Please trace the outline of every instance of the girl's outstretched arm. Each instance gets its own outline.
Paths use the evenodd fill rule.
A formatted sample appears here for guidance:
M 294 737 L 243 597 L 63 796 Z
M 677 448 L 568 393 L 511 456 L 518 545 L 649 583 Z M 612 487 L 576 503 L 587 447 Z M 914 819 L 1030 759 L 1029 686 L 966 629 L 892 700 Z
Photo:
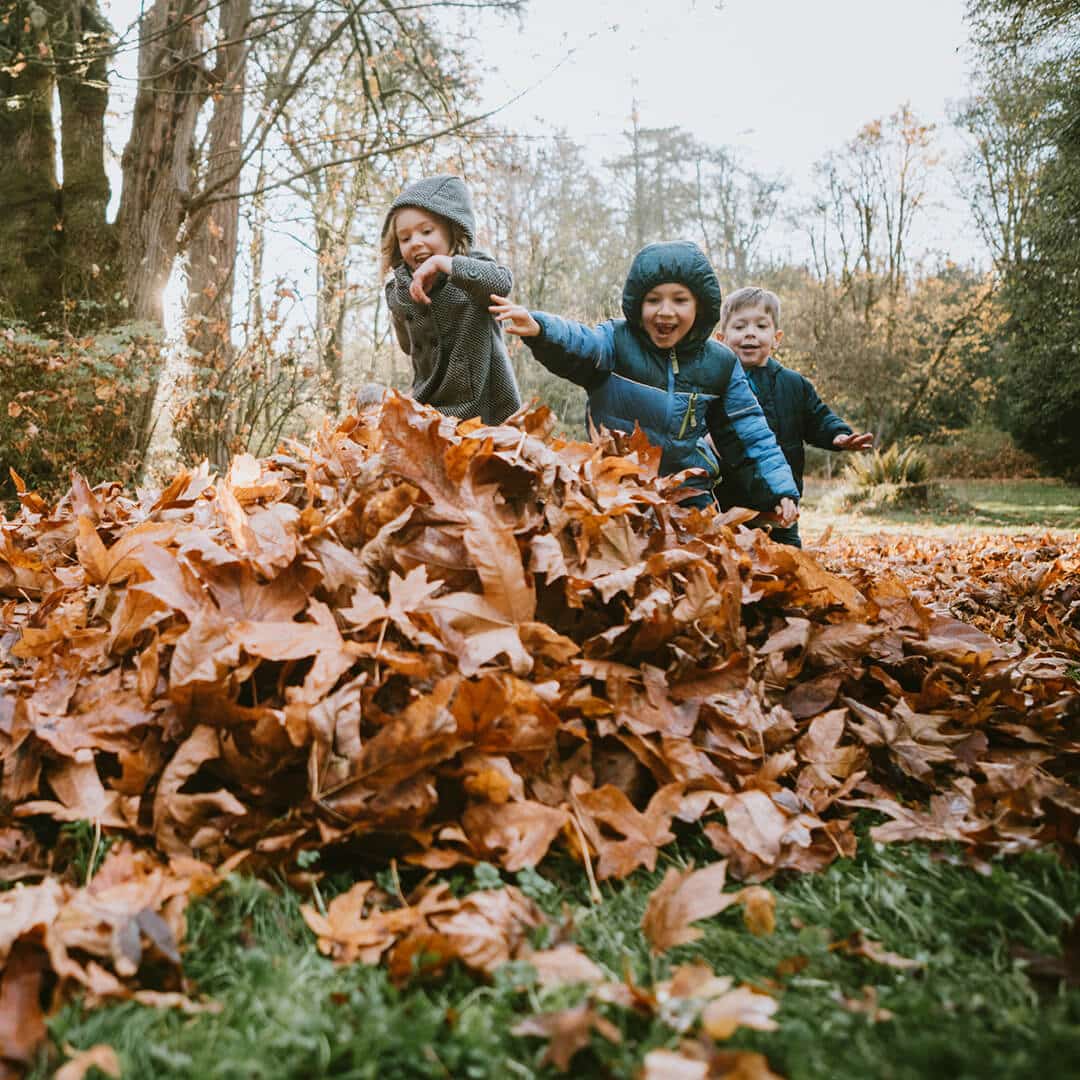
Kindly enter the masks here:
M 614 370 L 614 340 L 612 323 L 605 323 L 595 328 L 542 312 L 531 312 L 502 295 L 492 294 L 489 310 L 507 333 L 522 337 L 537 359 L 553 373 L 589 389 L 602 377 Z

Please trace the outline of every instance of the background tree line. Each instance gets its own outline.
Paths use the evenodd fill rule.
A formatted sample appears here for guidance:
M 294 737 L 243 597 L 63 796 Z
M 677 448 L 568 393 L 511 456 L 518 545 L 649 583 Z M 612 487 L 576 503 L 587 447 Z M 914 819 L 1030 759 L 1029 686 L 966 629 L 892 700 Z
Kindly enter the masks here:
M 783 298 L 787 362 L 814 377 L 827 400 L 886 442 L 916 438 L 944 444 L 1003 429 L 1060 475 L 1078 476 L 1080 267 L 1070 232 L 1080 210 L 1080 94 L 1076 91 L 1080 17 L 1065 0 L 976 0 L 969 6 L 974 55 L 972 93 L 952 115 L 968 149 L 953 173 L 991 258 L 985 271 L 922 255 L 913 245 L 946 171 L 936 130 L 905 107 L 867 122 L 845 145 L 823 149 L 809 200 L 749 166 L 732 149 L 677 127 L 649 128 L 632 107 L 620 152 L 598 164 L 564 134 L 528 138 L 480 115 L 466 23 L 441 17 L 444 4 L 378 0 L 315 0 L 296 6 L 248 0 L 155 0 L 135 26 L 119 33 L 107 24 L 96 0 L 0 0 L 0 140 L 13 151 L 0 158 L 0 357 L 7 399 L 0 423 L 6 461 L 38 483 L 61 477 L 73 463 L 100 477 L 139 470 L 163 411 L 162 290 L 179 259 L 185 274 L 184 348 L 170 409 L 181 454 L 222 464 L 238 449 L 268 452 L 279 437 L 344 409 L 353 390 L 370 381 L 407 388 L 410 368 L 389 334 L 376 261 L 384 208 L 406 179 L 435 170 L 461 171 L 472 186 L 482 224 L 481 243 L 514 269 L 517 295 L 530 305 L 590 321 L 618 313 L 621 283 L 634 250 L 653 239 L 687 236 L 705 248 L 727 290 L 752 282 L 774 287 Z M 106 116 L 117 58 L 130 49 L 138 55 L 138 75 L 117 215 L 108 221 Z M 514 348 L 523 393 L 551 404 L 568 430 L 581 431 L 584 396 Z M 282 232 L 302 241 L 314 270 L 313 295 L 302 301 L 281 264 Z M 808 258 L 780 258 L 770 236 L 802 232 Z M 466 7 L 518 14 L 517 0 L 477 0 Z

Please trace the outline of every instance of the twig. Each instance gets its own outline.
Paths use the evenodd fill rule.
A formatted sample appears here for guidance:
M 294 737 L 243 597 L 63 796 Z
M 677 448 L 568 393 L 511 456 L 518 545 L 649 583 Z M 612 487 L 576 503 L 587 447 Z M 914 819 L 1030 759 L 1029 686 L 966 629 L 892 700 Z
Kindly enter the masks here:
M 575 809 L 571 815 L 578 837 L 581 848 L 590 887 L 590 897 L 593 904 L 602 904 L 603 898 L 598 887 L 594 874 L 588 848 L 588 843 L 586 839 Z
M 84 885 L 89 885 L 94 873 L 94 868 L 101 837 L 101 824 L 100 819 L 94 821 L 94 838 L 86 870 Z

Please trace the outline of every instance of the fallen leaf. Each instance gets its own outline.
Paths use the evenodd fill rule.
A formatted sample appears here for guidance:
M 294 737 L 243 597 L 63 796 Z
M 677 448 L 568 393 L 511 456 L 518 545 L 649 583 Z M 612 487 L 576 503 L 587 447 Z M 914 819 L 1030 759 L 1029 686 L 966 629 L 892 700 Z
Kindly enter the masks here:
M 621 1033 L 617 1027 L 596 1012 L 586 1003 L 577 1007 L 555 1012 L 536 1015 L 519 1022 L 511 1031 L 518 1036 L 539 1036 L 549 1040 L 549 1044 L 540 1064 L 550 1062 L 561 1072 L 568 1071 L 573 1056 L 580 1050 L 588 1046 L 594 1031 L 609 1042 L 619 1044 L 622 1040 Z
M 118 1078 L 122 1075 L 119 1058 L 114 1049 L 106 1044 L 98 1044 L 88 1049 L 77 1053 L 55 1073 L 55 1080 L 83 1080 L 90 1068 L 96 1068 L 109 1077 Z M 71 1048 L 66 1048 L 71 1053 Z

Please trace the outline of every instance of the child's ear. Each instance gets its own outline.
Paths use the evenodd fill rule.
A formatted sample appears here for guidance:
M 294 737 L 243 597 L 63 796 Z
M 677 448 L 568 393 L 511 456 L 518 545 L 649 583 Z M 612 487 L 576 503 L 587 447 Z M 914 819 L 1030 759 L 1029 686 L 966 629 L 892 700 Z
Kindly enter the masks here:
M 776 330 L 774 337 L 774 342 L 776 347 L 779 347 L 781 343 L 785 333 L 781 330 Z
M 723 343 L 725 339 L 724 335 L 722 330 L 716 330 L 713 334 L 713 338 L 717 341 Z

